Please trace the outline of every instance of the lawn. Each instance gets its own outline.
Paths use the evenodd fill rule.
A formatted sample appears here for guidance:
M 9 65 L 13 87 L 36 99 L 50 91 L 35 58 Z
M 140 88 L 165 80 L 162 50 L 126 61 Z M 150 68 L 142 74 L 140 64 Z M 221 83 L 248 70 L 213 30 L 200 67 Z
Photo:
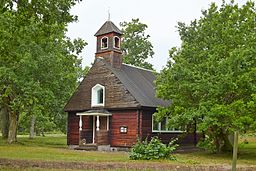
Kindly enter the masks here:
M 9 165 L 0 164 L 0 170 L 21 170 L 20 166 L 18 167 L 12 167 L 12 161 L 17 163 L 21 160 L 24 161 L 24 170 L 44 170 L 44 166 L 48 171 L 51 164 L 55 166 L 53 169 L 58 170 L 63 165 L 73 166 L 73 165 L 81 165 L 81 167 L 88 166 L 88 164 L 93 165 L 101 164 L 104 168 L 106 164 L 111 168 L 117 165 L 123 165 L 122 168 L 131 167 L 130 165 L 134 165 L 137 168 L 143 167 L 142 171 L 147 168 L 140 164 L 145 164 L 153 170 L 156 165 L 160 165 L 164 167 L 169 167 L 169 165 L 180 166 L 186 166 L 215 165 L 231 165 L 232 154 L 212 154 L 204 151 L 181 154 L 175 154 L 177 161 L 130 161 L 127 152 L 113 152 L 79 151 L 68 149 L 66 142 L 66 135 L 46 135 L 46 137 L 37 137 L 33 139 L 30 139 L 26 136 L 18 136 L 18 143 L 12 144 L 10 145 L 0 138 L 0 158 L 6 162 L 6 160 L 11 161 Z M 256 138 L 255 134 L 250 136 L 242 137 L 240 141 L 240 145 L 238 161 L 238 165 L 243 166 L 252 166 L 256 168 Z M 77 166 L 72 171 L 81 169 Z M 249 143 L 244 143 L 245 139 Z M 35 169 L 34 165 L 39 165 Z M 27 162 L 29 167 L 25 166 Z M 30 165 L 31 162 L 36 164 Z M 73 167 L 65 167 L 69 169 Z M 132 167 L 127 170 L 133 169 Z
M 33 139 L 28 138 L 23 136 L 18 138 L 18 143 L 9 145 L 1 139 L 0 144 L 0 158 L 18 159 L 35 160 L 58 161 L 127 161 L 128 157 L 128 154 L 123 152 L 111 153 L 111 157 L 109 157 L 110 153 L 103 152 L 78 151 L 69 149 L 66 144 L 66 136 L 62 135 L 57 136 L 53 136 L 37 137 Z

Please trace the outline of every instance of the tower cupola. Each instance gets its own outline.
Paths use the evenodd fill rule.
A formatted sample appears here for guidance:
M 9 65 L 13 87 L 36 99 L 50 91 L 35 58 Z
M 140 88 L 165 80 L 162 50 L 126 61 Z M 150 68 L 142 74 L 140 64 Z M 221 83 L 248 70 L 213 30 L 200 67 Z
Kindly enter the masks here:
M 112 67 L 116 68 L 118 68 L 120 69 L 122 65 L 122 60 L 121 43 L 121 39 L 122 33 L 120 29 L 112 22 L 110 21 L 106 21 L 102 26 L 96 33 L 95 35 L 97 38 L 97 44 L 95 57 L 97 58 L 99 57 L 103 57 L 107 63 L 108 62 Z

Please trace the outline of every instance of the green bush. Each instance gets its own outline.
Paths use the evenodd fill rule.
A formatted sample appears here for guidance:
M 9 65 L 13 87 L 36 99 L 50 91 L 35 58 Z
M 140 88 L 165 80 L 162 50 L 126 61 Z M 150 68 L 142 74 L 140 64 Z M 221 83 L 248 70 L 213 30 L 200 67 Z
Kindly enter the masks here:
M 197 145 L 197 147 L 204 149 L 212 153 L 216 153 L 217 151 L 216 145 L 214 144 L 214 140 L 208 136 L 206 135 L 204 139 L 204 140 L 199 141 Z
M 176 144 L 177 139 L 172 140 L 168 145 L 162 143 L 158 138 L 159 137 L 153 137 L 149 143 L 147 139 L 144 141 L 140 142 L 140 140 L 138 140 L 136 144 L 132 147 L 131 151 L 129 154 L 129 158 L 133 160 L 148 160 L 167 159 L 174 160 L 176 159 L 171 153 L 177 149 L 175 148 L 179 145 Z

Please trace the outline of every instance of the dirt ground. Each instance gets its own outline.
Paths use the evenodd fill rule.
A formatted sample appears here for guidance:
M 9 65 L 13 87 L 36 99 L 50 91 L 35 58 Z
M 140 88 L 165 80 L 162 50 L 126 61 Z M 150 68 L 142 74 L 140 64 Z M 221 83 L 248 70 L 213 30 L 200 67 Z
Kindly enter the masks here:
M 155 162 L 131 162 L 133 161 L 125 162 L 70 162 L 42 161 L 20 160 L 0 159 L 0 168 L 3 167 L 8 167 L 24 169 L 28 168 L 32 168 L 57 169 L 63 170 L 67 169 L 82 170 L 141 170 L 139 171 L 146 170 L 156 170 L 181 171 L 230 171 L 232 167 L 225 165 L 211 165 L 213 166 L 205 165 L 195 165 L 191 166 L 181 165 L 177 165 L 165 163 Z M 256 171 L 256 166 L 238 166 L 238 167 L 237 171 Z

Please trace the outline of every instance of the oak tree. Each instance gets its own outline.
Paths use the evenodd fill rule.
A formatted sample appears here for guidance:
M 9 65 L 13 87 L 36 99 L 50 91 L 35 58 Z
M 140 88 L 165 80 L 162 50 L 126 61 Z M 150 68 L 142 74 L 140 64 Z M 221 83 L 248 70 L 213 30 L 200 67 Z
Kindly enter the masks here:
M 47 129 L 51 125 L 57 127 L 62 126 L 65 131 L 65 115 L 63 112 L 63 108 L 67 99 L 68 99 L 75 88 L 78 77 L 81 76 L 81 60 L 78 56 L 86 43 L 82 39 L 72 40 L 65 36 L 67 29 L 67 24 L 78 19 L 69 13 L 70 8 L 80 0 L 66 0 L 62 1 L 56 0 L 45 0 L 47 1 L 34 0 L 28 1 L 24 0 L 3 0 L 0 4 L 0 60 L 0 106 L 4 114 L 9 116 L 9 123 L 6 121 L 4 125 L 8 124 L 8 143 L 16 141 L 17 130 L 19 121 L 23 118 L 32 118 L 36 114 L 36 118 L 41 125 L 42 129 Z
M 182 42 L 181 47 L 170 50 L 170 58 L 168 63 L 159 76 L 156 81 L 158 97 L 172 101 L 172 104 L 167 108 L 158 108 L 158 117 L 169 116 L 170 124 L 178 126 L 186 124 L 190 125 L 196 123 L 199 130 L 203 132 L 206 136 L 204 144 L 213 150 L 218 152 L 232 149 L 228 137 L 234 130 L 245 131 L 255 128 L 256 113 L 256 41 L 255 2 L 249 1 L 244 5 L 240 6 L 233 1 L 230 3 L 224 3 L 219 7 L 213 2 L 208 9 L 202 12 L 201 19 L 192 21 L 189 25 L 182 23 L 178 23 L 178 29 Z
M 124 22 L 120 23 L 121 29 L 122 27 L 123 36 L 122 45 L 123 59 L 124 63 L 129 64 L 140 67 L 153 70 L 153 65 L 148 62 L 147 63 L 147 59 L 152 58 L 154 54 L 153 50 L 153 46 L 149 40 L 150 36 L 145 33 L 145 29 L 146 30 L 148 26 L 147 25 L 140 22 L 139 19 L 132 19 L 132 21 L 130 22 Z

